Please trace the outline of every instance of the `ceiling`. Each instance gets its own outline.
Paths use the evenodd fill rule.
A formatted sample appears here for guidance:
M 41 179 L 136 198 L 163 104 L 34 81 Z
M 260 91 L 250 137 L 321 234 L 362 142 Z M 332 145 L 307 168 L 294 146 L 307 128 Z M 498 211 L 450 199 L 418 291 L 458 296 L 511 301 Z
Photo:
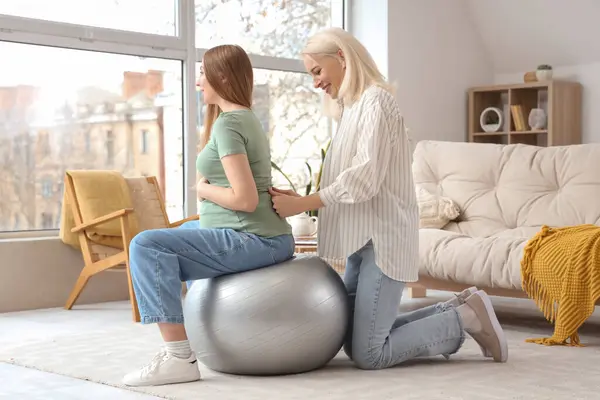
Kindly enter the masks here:
M 508 73 L 534 70 L 540 64 L 549 64 L 553 66 L 559 66 L 594 63 L 600 61 L 600 0 L 466 0 L 473 21 L 479 32 L 487 52 L 484 56 L 489 57 L 493 63 L 495 73 Z

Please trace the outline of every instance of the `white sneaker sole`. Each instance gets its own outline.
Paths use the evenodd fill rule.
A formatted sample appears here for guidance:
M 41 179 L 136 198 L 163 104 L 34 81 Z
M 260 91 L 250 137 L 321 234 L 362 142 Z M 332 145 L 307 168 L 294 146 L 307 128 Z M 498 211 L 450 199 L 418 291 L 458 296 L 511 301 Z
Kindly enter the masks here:
M 506 339 L 502 328 L 498 320 L 491 302 L 488 295 L 484 293 L 483 295 L 477 295 L 482 301 L 485 307 L 491 324 L 494 332 L 498 339 L 500 347 L 500 358 L 498 359 L 494 358 L 494 361 L 499 362 L 506 362 L 508 358 L 508 347 Z M 485 349 L 484 355 L 492 357 L 491 352 L 487 349 Z
M 158 386 L 174 384 L 187 383 L 197 381 L 201 379 L 201 375 L 198 370 L 198 374 L 188 377 L 184 377 L 176 379 L 171 378 L 171 379 L 166 378 L 162 379 L 145 382 L 127 383 L 123 382 L 124 385 L 131 387 L 154 386 Z

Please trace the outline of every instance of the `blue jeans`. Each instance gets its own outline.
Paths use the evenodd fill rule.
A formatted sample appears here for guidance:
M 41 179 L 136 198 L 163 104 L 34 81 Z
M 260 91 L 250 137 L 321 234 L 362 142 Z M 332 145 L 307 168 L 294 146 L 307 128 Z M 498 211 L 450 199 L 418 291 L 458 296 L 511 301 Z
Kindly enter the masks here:
M 293 257 L 295 243 L 292 235 L 283 235 L 271 238 L 265 238 L 253 234 L 235 231 L 231 229 L 201 229 L 198 221 L 189 221 L 176 228 L 143 231 L 134 237 L 130 244 L 130 265 L 133 283 L 141 318 L 141 324 L 158 323 L 183 323 L 183 314 L 181 298 L 182 282 L 186 281 L 209 278 L 252 270 L 282 262 Z
M 360 369 L 381 369 L 391 367 L 417 357 L 426 357 L 440 355 L 447 356 L 458 351 L 465 339 L 465 335 L 460 317 L 455 308 L 442 303 L 404 314 L 398 315 L 398 309 L 405 284 L 391 279 L 384 274 L 375 263 L 374 245 L 370 242 L 347 259 L 344 280 L 350 299 L 352 317 L 343 350 L 355 363 Z

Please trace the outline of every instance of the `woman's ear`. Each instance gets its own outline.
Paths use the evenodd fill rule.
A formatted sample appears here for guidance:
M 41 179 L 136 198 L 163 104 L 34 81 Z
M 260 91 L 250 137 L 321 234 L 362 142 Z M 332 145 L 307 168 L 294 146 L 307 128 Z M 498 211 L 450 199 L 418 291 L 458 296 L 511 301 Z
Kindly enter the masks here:
M 343 69 L 347 68 L 346 67 L 346 65 L 344 55 L 342 50 L 340 48 L 337 52 L 337 54 L 340 58 L 341 59 L 340 63 Z

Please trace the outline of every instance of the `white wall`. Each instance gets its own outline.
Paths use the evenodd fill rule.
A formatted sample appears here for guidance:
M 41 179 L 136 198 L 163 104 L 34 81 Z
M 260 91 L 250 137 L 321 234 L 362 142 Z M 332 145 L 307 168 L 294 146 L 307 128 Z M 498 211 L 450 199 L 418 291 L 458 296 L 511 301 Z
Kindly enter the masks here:
M 578 81 L 583 85 L 582 124 L 582 143 L 600 142 L 600 120 L 595 112 L 600 106 L 600 62 L 594 63 L 566 66 L 562 66 L 554 67 L 554 78 Z M 516 73 L 500 74 L 495 75 L 494 82 L 499 84 L 508 83 L 522 82 L 525 71 Z
M 598 19 L 600 15 L 600 1 L 595 0 L 466 0 L 479 34 L 490 53 L 496 73 L 514 73 L 533 70 L 540 64 L 550 64 L 555 66 L 582 65 L 600 61 L 600 41 L 596 39 L 600 34 Z
M 354 34 L 363 44 L 369 51 L 383 74 L 388 78 L 388 0 L 347 0 L 350 8 L 350 18 L 346 29 Z
M 467 101 L 466 90 L 472 86 L 490 84 L 493 80 L 493 66 L 471 19 L 466 0 L 375 0 L 354 0 L 352 10 L 353 17 L 350 29 L 369 49 L 390 80 L 396 84 L 396 95 L 414 143 L 423 139 L 465 141 L 467 129 L 466 120 Z M 387 9 L 387 16 L 373 13 L 375 9 L 381 6 L 380 10 Z M 387 42 L 387 49 L 382 48 Z
M 83 261 L 80 253 L 70 247 L 65 245 L 57 238 L 39 238 L 37 239 L 24 239 L 0 240 L 0 313 L 5 312 L 54 307 L 63 307 L 82 268 Z M 90 279 L 80 298 L 73 309 L 77 309 L 77 305 L 128 299 L 127 281 L 125 273 L 109 272 L 104 272 Z

